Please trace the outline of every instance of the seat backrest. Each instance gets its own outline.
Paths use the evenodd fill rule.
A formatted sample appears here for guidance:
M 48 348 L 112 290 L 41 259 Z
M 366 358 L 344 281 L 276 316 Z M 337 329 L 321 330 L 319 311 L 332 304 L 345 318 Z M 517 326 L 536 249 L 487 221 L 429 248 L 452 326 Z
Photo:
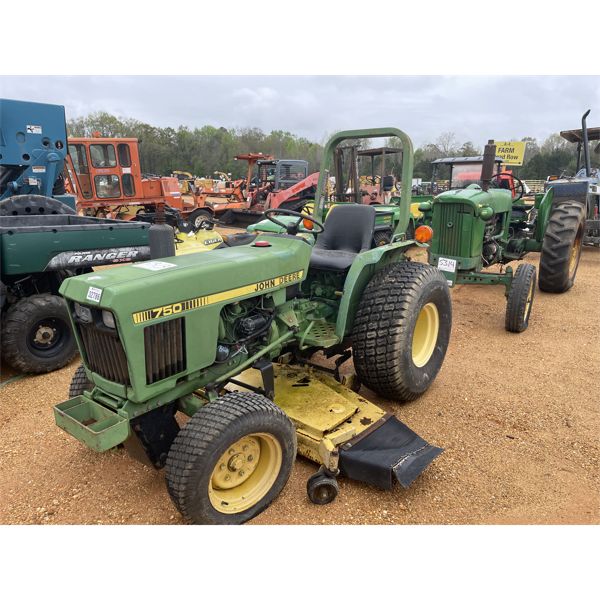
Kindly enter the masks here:
M 358 253 L 371 248 L 375 222 L 376 211 L 372 206 L 349 203 L 337 205 L 331 209 L 324 223 L 325 231 L 318 236 L 314 247 L 327 250 L 339 250 Z

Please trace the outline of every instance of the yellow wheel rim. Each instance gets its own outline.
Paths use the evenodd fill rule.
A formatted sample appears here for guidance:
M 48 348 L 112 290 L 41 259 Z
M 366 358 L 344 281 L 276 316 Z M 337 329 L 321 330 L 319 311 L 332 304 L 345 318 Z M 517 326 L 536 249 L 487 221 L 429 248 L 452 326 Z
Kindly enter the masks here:
M 530 285 L 525 307 L 524 320 L 527 321 L 530 313 L 534 294 L 535 282 L 534 278 L 532 278 Z
M 583 226 L 578 231 L 571 251 L 569 263 L 569 278 L 573 277 L 575 273 L 578 263 L 582 245 L 583 231 Z
M 213 507 L 221 513 L 230 514 L 240 513 L 252 507 L 264 497 L 272 487 L 280 471 L 282 463 L 282 449 L 280 444 L 272 434 L 262 433 L 256 433 L 244 437 L 230 446 L 220 457 L 213 470 L 209 484 L 209 498 Z
M 439 331 L 439 324 L 440 322 L 438 308 L 432 303 L 427 303 L 421 310 L 418 316 L 413 334 L 412 347 L 412 355 L 413 363 L 418 367 L 423 367 L 430 359 L 435 349 Z

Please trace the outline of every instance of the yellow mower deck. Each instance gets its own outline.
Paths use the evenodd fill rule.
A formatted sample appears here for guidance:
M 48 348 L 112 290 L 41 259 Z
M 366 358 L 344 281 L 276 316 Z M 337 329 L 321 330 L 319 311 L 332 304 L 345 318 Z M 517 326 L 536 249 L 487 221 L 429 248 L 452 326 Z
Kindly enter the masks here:
M 296 428 L 299 454 L 323 466 L 332 473 L 340 471 L 349 477 L 386 488 L 391 487 L 393 474 L 405 488 L 442 450 L 430 445 L 397 419 L 336 380 L 330 375 L 314 368 L 301 366 L 275 365 L 275 403 L 289 416 Z M 260 373 L 252 369 L 246 371 L 235 379 L 240 382 L 259 389 L 263 382 Z M 369 444 L 368 437 L 376 433 L 383 443 Z M 227 388 L 243 390 L 245 386 L 232 383 Z

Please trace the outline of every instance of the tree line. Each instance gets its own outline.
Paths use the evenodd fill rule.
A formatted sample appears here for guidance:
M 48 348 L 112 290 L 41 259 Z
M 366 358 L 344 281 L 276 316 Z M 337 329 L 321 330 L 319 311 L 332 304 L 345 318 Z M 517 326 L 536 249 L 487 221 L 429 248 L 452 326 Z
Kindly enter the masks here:
M 323 145 L 287 131 L 277 130 L 266 133 L 257 128 L 227 128 L 207 125 L 191 129 L 185 126 L 160 128 L 134 119 L 121 119 L 104 112 L 100 112 L 68 121 L 68 132 L 71 137 L 90 137 L 95 131 L 106 137 L 134 137 L 140 140 L 140 158 L 143 173 L 167 175 L 176 170 L 188 171 L 197 176 L 211 178 L 216 171 L 231 173 L 233 179 L 245 176 L 246 162 L 233 160 L 235 155 L 251 152 L 260 152 L 273 155 L 277 158 L 302 159 L 309 162 L 309 173 L 318 170 L 323 150 Z M 549 175 L 559 175 L 564 172 L 574 174 L 576 165 L 576 145 L 568 142 L 555 133 L 541 142 L 531 137 L 522 138 L 527 144 L 523 166 L 513 168 L 513 172 L 522 179 L 544 179 Z M 476 146 L 470 141 L 460 142 L 452 132 L 444 132 L 433 142 L 427 143 L 415 149 L 414 160 L 414 177 L 429 181 L 431 177 L 431 161 L 439 158 L 453 156 L 474 156 L 482 154 L 482 148 Z M 389 165 L 396 176 L 400 177 L 400 163 Z M 593 166 L 600 166 L 600 155 L 592 153 Z M 368 174 L 370 167 L 365 160 L 360 173 Z M 387 141 L 387 145 L 397 146 L 397 139 Z M 445 177 L 442 171 L 438 177 Z

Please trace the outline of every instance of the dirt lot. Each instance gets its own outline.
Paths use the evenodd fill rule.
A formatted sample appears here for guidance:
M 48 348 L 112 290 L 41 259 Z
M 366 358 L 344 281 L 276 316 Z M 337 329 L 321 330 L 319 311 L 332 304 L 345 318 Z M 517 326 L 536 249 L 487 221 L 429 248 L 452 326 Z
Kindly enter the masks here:
M 464 286 L 453 289 L 454 325 L 449 349 L 442 371 L 429 391 L 414 403 L 402 406 L 380 403 L 428 440 L 446 450 L 408 490 L 380 491 L 352 481 L 341 480 L 338 501 L 325 507 L 309 504 L 305 490 L 306 479 L 316 470 L 310 462 L 298 459 L 288 485 L 271 507 L 252 522 L 266 524 L 514 523 L 600 523 L 600 390 L 600 332 L 597 318 L 600 293 L 600 250 L 584 248 L 575 288 L 560 296 L 537 293 L 529 330 L 519 335 L 504 332 L 504 300 L 501 288 Z M 10 380 L 16 374 L 3 367 L 0 410 L 0 523 L 179 523 L 183 522 L 167 496 L 163 475 L 132 461 L 122 449 L 98 455 L 55 427 L 51 407 L 65 398 L 77 361 L 59 372 Z M 538 256 L 533 254 L 530 261 L 537 264 Z

